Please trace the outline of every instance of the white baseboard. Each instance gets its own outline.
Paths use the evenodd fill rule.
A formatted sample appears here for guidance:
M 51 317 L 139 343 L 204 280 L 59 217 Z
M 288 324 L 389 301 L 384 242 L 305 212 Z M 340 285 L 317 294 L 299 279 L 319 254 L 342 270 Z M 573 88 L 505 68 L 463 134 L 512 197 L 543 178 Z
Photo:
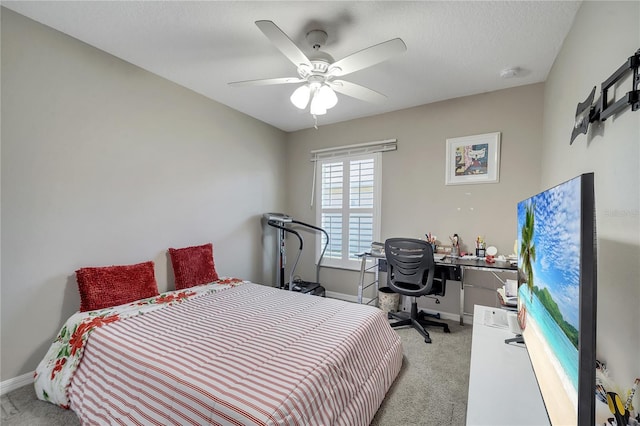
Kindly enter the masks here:
M 0 395 L 4 395 L 7 393 L 19 388 L 33 383 L 33 379 L 34 373 L 30 372 L 17 377 L 0 382 Z
M 454 321 L 458 322 L 460 318 L 459 314 L 455 314 L 447 312 L 437 311 L 429 309 L 421 309 L 424 311 L 431 314 L 440 314 L 440 318 L 442 319 Z
M 440 311 L 431 309 L 421 308 L 419 307 L 418 309 L 425 312 L 429 314 L 435 314 L 433 315 L 439 314 L 441 319 L 449 320 L 457 322 L 459 322 L 460 318 L 460 316 L 461 315 L 448 312 Z M 411 309 L 402 309 L 407 312 Z
M 338 292 L 326 291 L 326 297 L 336 299 L 357 303 L 357 297 L 356 295 L 352 295 L 340 293 Z M 369 298 L 363 298 L 363 303 L 367 303 L 371 301 L 371 299 Z

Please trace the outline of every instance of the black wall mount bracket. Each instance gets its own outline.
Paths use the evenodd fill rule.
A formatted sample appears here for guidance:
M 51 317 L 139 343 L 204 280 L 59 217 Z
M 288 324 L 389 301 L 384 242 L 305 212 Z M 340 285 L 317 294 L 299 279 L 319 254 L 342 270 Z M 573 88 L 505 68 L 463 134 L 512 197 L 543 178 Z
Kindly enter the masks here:
M 606 80 L 601 85 L 601 93 L 599 99 L 594 103 L 596 87 L 593 88 L 590 94 L 585 101 L 578 104 L 576 111 L 574 128 L 571 135 L 570 146 L 579 134 L 586 134 L 590 123 L 597 121 L 603 121 L 630 105 L 633 112 L 640 109 L 640 76 L 638 71 L 640 64 L 640 48 L 635 53 Z M 614 102 L 610 102 L 608 98 L 608 90 L 625 76 L 630 70 L 633 74 L 632 81 L 632 90 L 626 93 L 625 96 Z

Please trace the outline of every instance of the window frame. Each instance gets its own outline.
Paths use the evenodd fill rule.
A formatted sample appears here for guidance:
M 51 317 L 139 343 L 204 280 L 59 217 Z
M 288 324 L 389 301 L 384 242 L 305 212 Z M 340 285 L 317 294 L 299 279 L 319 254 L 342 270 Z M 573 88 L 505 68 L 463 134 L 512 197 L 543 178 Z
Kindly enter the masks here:
M 372 212 L 373 241 L 379 241 L 381 233 L 381 218 L 382 168 L 382 152 L 372 152 L 364 154 L 348 155 L 342 155 L 329 158 L 317 159 L 316 164 L 315 188 L 316 225 L 322 227 L 322 213 L 328 211 L 339 211 L 342 216 L 342 259 L 328 258 L 326 252 L 321 265 L 325 267 L 352 270 L 361 270 L 361 258 L 349 259 L 349 214 L 364 210 L 357 207 L 351 207 L 349 201 L 351 188 L 350 183 L 351 161 L 372 159 L 374 163 L 373 207 L 364 209 Z M 343 183 L 342 206 L 338 208 L 322 208 L 322 174 L 323 164 L 343 162 Z M 316 239 L 316 263 L 322 252 L 323 246 L 321 237 Z

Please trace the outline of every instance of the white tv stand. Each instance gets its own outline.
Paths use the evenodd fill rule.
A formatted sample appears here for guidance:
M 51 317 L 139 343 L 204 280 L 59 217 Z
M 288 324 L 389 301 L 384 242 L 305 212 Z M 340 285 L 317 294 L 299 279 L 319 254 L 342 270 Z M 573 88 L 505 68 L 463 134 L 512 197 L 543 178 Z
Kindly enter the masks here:
M 514 334 L 508 328 L 498 328 L 484 324 L 484 311 L 498 309 L 475 304 L 474 311 L 469 386 L 466 421 L 466 425 L 510 425 L 530 425 L 534 426 L 549 425 L 549 420 L 526 349 L 523 344 L 505 344 L 505 339 L 513 338 Z

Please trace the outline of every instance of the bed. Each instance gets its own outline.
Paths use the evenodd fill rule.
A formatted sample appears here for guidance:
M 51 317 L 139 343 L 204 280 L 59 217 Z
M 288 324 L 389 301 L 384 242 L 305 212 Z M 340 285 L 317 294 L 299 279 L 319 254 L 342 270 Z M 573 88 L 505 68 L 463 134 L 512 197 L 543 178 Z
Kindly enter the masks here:
M 369 425 L 402 366 L 402 349 L 399 337 L 390 327 L 384 313 L 375 307 L 296 293 L 233 279 L 222 279 L 213 283 L 169 292 L 114 307 L 75 313 L 65 324 L 36 371 L 35 388 L 39 398 L 74 410 L 83 424 L 308 425 Z

